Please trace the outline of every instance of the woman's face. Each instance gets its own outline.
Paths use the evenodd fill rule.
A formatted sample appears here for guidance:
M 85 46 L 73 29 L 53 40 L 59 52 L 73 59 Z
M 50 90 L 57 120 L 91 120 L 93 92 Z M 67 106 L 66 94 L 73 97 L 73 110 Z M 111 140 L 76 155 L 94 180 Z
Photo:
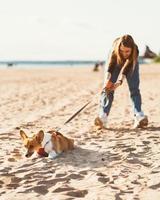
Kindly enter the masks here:
M 128 59 L 132 52 L 132 49 L 128 47 L 125 47 L 125 46 L 121 44 L 120 47 L 120 53 L 124 59 Z

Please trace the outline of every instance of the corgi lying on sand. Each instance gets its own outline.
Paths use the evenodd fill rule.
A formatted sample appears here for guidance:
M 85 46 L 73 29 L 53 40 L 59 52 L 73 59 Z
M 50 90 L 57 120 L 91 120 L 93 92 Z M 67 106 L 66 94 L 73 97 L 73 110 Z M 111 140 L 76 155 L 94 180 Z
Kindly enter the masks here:
M 23 141 L 24 145 L 27 150 L 27 152 L 25 156 L 28 157 L 32 156 L 32 154 L 36 151 L 39 156 L 43 156 L 47 157 L 47 156 L 52 159 L 56 158 L 60 153 L 65 152 L 74 148 L 74 140 L 72 139 L 70 139 L 64 136 L 60 133 L 56 131 L 50 131 L 46 133 L 43 132 L 43 130 L 40 130 L 37 134 L 32 136 L 33 137 L 28 137 L 24 131 L 22 130 L 20 130 L 20 135 Z

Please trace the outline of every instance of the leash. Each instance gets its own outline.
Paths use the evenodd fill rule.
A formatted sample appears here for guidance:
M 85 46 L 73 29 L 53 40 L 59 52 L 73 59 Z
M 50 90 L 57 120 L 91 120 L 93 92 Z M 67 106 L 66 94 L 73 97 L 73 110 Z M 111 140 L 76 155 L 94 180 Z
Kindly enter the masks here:
M 57 133 L 60 129 L 62 129 L 63 126 L 67 124 L 68 123 L 73 119 L 83 110 L 94 100 L 97 95 L 99 95 L 99 93 L 98 93 L 94 95 L 93 99 L 89 101 L 84 105 L 77 111 L 68 119 L 63 123 L 62 127 L 61 127 L 57 128 L 56 129 Z M 128 59 L 127 59 L 124 64 L 119 75 L 120 76 L 125 68 L 127 67 L 129 62 Z M 109 92 L 111 92 L 110 90 L 107 94 L 108 97 Z M 106 101 L 107 105 L 109 102 L 109 98 L 107 103 Z
M 75 113 L 63 124 L 66 125 L 68 123 L 75 117 L 88 105 L 92 102 L 92 100 L 88 102 Z
M 56 129 L 57 133 L 60 129 L 62 129 L 63 126 L 70 122 L 73 118 L 74 118 L 83 110 L 94 100 L 97 95 L 99 95 L 99 93 L 98 93 L 94 95 L 93 99 L 89 101 L 84 105 L 77 111 L 68 119 L 63 123 L 62 127 L 60 127 Z

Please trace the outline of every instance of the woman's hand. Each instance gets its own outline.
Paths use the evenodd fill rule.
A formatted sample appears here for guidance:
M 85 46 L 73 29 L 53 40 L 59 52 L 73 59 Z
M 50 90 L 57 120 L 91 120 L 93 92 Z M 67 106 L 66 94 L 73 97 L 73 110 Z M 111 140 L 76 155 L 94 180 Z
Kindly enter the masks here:
M 111 93 L 109 92 L 113 91 L 122 84 L 122 80 L 119 80 L 115 83 L 114 83 L 109 80 L 106 85 L 105 89 L 107 93 Z
M 121 81 L 117 81 L 114 85 L 114 90 L 122 84 L 122 82 Z
M 114 90 L 114 83 L 112 81 L 108 80 L 106 86 L 105 85 L 106 90 L 110 91 Z

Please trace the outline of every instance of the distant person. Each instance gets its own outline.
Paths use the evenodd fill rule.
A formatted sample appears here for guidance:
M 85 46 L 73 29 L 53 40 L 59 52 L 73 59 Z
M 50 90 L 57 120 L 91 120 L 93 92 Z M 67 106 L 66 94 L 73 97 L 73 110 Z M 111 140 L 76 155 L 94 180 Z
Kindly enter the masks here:
M 97 61 L 94 66 L 93 71 L 95 71 L 95 72 L 99 71 L 99 63 Z
M 8 63 L 7 66 L 9 67 L 13 67 L 13 63 Z
M 104 63 L 103 61 L 99 62 L 96 62 L 94 66 L 93 71 L 97 72 L 98 70 L 99 72 L 99 68 L 100 66 L 103 67 Z
M 131 35 L 125 35 L 121 37 L 116 39 L 113 44 L 113 50 L 109 59 L 109 63 L 107 72 L 104 83 L 104 87 L 101 94 L 100 101 L 100 106 L 99 115 L 95 120 L 95 125 L 99 126 L 101 128 L 106 128 L 107 126 L 107 120 L 112 104 L 114 97 L 114 90 L 122 85 L 125 78 L 126 78 L 128 85 L 130 93 L 130 96 L 133 104 L 134 116 L 134 128 L 142 127 L 140 128 L 142 128 L 148 125 L 148 119 L 146 115 L 145 116 L 141 108 L 142 100 L 141 101 L 141 96 L 139 88 L 139 70 L 138 55 L 139 51 L 138 48 L 133 39 Z M 118 101 L 120 107 L 121 100 L 120 98 Z

